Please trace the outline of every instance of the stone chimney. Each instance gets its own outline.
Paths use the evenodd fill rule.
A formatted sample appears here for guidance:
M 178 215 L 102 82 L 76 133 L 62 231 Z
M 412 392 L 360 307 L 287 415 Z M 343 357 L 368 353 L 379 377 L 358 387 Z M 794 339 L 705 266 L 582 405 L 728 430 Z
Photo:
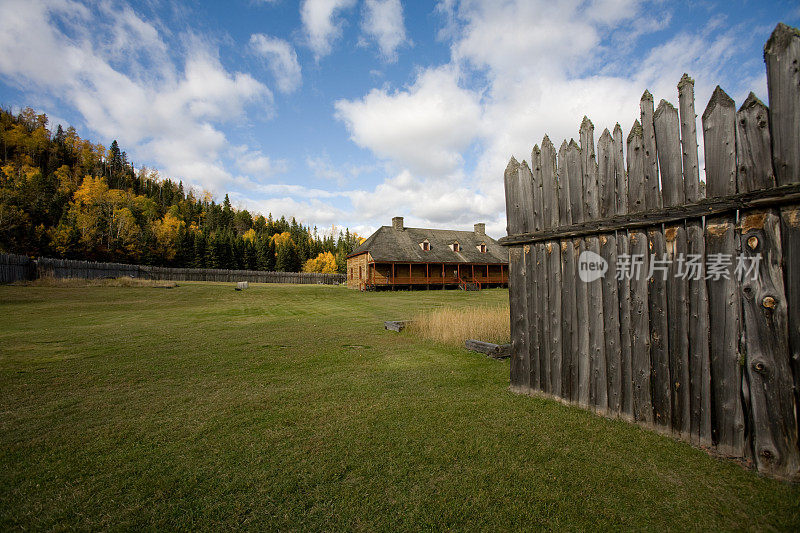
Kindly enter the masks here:
M 404 229 L 403 224 L 403 217 L 393 217 L 392 220 L 392 225 L 393 229 L 397 231 L 401 231 Z
M 478 223 L 474 224 L 474 232 L 476 236 L 485 236 L 485 223 Z

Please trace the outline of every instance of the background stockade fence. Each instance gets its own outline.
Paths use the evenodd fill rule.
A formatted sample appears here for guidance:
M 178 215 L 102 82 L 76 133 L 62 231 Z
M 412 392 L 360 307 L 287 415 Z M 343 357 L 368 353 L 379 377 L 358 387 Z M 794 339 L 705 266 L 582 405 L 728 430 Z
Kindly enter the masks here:
M 4 254 L 0 254 L 0 283 L 7 283 L 24 280 L 33 280 L 43 277 L 96 279 L 125 277 L 152 280 L 186 281 L 237 282 L 304 284 L 338 284 L 346 282 L 346 276 L 342 274 L 279 272 L 195 268 L 176 268 L 83 261 L 46 258 L 31 259 L 26 256 Z
M 798 445 L 798 413 L 800 398 L 800 31 L 779 23 L 765 47 L 769 109 L 751 93 L 737 112 L 734 101 L 717 86 L 702 116 L 706 174 L 705 188 L 699 181 L 694 82 L 685 74 L 678 85 L 679 109 L 664 100 L 654 109 L 653 98 L 646 90 L 640 102 L 641 121 L 635 121 L 627 137 L 627 170 L 623 161 L 623 134 L 619 125 L 602 133 L 595 152 L 593 125 L 586 117 L 580 127 L 580 144 L 563 142 L 558 152 L 547 137 L 531 153 L 531 165 L 511 159 L 505 172 L 508 235 L 499 242 L 510 247 L 510 290 L 512 345 L 511 385 L 515 391 L 547 394 L 610 416 L 622 417 L 730 456 L 753 460 L 760 472 L 783 479 L 800 479 L 800 449 Z M 593 264 L 601 271 L 605 262 L 606 274 L 583 282 L 579 270 Z

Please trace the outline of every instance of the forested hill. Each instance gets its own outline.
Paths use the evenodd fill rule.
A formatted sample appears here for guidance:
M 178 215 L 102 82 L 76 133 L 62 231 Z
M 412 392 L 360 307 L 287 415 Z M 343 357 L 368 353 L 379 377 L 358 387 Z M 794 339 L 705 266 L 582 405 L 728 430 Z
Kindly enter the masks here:
M 345 257 L 359 242 L 359 237 L 349 232 L 320 237 L 315 230 L 283 217 L 277 220 L 233 208 L 226 195 L 223 203 L 217 205 L 207 192 L 199 196 L 184 190 L 182 183 L 160 178 L 157 172 L 142 167 L 136 170 L 115 140 L 109 148 L 80 138 L 72 126 L 65 130 L 59 125 L 54 133 L 47 129 L 47 117 L 28 108 L 16 115 L 0 108 L 0 252 L 167 266 L 294 271 L 345 271 Z

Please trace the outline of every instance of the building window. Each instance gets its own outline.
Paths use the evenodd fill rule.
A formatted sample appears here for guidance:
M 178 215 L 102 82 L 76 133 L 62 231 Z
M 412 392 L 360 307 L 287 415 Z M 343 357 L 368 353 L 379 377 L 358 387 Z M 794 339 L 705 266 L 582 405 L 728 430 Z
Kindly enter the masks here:
M 361 266 L 359 266 L 359 280 L 363 279 L 363 267 Z
M 482 243 L 482 244 L 479 245 L 479 251 L 482 253 L 486 253 L 486 245 Z
M 460 246 L 458 242 L 454 242 L 451 246 L 452 250 L 455 252 L 459 252 L 460 250 Z
M 423 251 L 430 251 L 430 244 L 427 240 L 420 243 L 420 244 Z
M 352 281 L 353 277 L 353 267 L 352 267 L 348 270 L 350 270 L 349 275 L 350 273 L 350 278 Z

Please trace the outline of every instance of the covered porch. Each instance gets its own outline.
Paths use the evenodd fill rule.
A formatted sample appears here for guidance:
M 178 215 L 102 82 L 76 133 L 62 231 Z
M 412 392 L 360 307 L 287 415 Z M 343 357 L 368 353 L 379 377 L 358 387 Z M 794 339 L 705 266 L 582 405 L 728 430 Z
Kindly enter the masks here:
M 478 289 L 485 288 L 507 286 L 508 278 L 508 265 L 500 264 L 427 263 L 392 262 L 378 262 L 372 261 L 367 264 L 367 273 L 365 283 L 365 289 L 392 288 L 396 287 L 411 288 L 451 288 L 460 287 L 465 288 L 469 285 L 477 286 Z

